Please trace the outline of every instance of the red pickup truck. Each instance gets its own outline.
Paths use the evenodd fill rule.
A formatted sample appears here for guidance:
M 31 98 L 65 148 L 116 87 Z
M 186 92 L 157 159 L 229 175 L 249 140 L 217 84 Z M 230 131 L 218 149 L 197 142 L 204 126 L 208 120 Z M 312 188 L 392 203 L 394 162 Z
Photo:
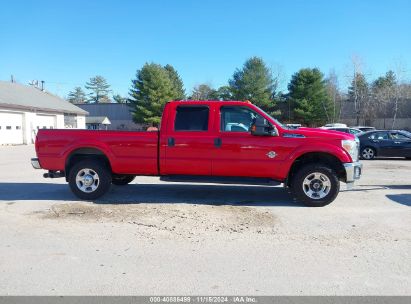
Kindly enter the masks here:
M 351 184 L 360 177 L 362 165 L 358 161 L 359 142 L 353 135 L 340 132 L 306 128 L 289 129 L 251 103 L 238 101 L 170 101 L 165 106 L 159 131 L 145 132 L 78 130 L 39 130 L 35 145 L 37 157 L 32 159 L 33 168 L 47 170 L 45 177 L 65 177 L 75 195 L 84 200 L 94 200 L 106 193 L 112 185 L 127 185 L 138 175 L 159 176 L 164 180 L 173 181 L 184 181 L 234 183 L 284 184 L 296 199 L 309 206 L 324 206 L 333 201 L 339 192 L 340 181 Z

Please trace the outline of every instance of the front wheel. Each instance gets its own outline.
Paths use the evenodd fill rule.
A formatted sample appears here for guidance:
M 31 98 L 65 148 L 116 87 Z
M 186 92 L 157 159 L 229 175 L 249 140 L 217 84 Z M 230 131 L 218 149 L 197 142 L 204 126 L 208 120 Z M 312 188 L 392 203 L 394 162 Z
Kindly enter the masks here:
M 361 150 L 361 154 L 360 154 L 362 159 L 369 160 L 374 159 L 374 158 L 376 154 L 374 149 L 370 147 L 366 147 Z
M 330 204 L 338 196 L 340 184 L 337 175 L 333 170 L 325 165 L 317 164 L 310 164 L 301 168 L 294 176 L 291 185 L 292 193 L 298 201 L 299 201 L 310 207 L 321 207 Z
M 83 160 L 74 165 L 71 169 L 69 173 L 69 185 L 73 193 L 78 197 L 85 200 L 93 200 L 98 198 L 102 196 L 109 190 L 111 183 L 111 174 L 108 169 L 105 165 L 99 162 L 92 160 Z

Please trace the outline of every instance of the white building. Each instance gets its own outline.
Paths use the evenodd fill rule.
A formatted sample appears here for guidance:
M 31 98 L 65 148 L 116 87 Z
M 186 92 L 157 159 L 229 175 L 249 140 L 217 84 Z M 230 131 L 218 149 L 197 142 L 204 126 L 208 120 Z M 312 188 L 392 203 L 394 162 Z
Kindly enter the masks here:
M 52 129 L 74 128 L 85 129 L 85 117 L 88 113 L 76 106 L 56 96 L 32 86 L 28 86 L 16 83 L 0 81 L 0 145 L 11 144 L 27 144 L 34 143 L 37 130 L 43 128 Z

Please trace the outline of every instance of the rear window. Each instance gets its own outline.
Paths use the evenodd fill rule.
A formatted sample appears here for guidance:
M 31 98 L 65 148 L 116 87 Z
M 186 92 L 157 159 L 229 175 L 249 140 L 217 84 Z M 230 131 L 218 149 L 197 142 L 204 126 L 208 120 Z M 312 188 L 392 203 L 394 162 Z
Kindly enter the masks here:
M 208 129 L 209 112 L 209 108 L 205 106 L 178 106 L 176 112 L 175 125 L 174 127 L 175 131 L 207 131 Z

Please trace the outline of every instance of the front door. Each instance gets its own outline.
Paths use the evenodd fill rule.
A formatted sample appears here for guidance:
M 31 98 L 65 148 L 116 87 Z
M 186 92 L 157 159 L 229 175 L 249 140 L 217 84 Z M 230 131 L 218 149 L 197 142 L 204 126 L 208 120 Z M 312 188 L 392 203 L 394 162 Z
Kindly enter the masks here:
M 200 175 L 211 176 L 211 152 L 214 147 L 214 143 L 211 129 L 213 117 L 209 105 L 187 105 L 176 103 L 175 110 L 171 109 L 172 114 L 167 123 L 167 133 L 163 135 L 162 141 L 165 148 L 165 159 L 164 166 L 161 166 L 161 175 Z
M 390 135 L 392 141 L 390 149 L 391 149 L 391 156 L 406 157 L 411 157 L 411 138 L 402 133 L 398 132 L 391 132 Z
M 278 166 L 279 155 L 281 149 L 279 144 L 281 140 L 279 137 L 261 136 L 255 136 L 250 134 L 250 128 L 255 118 L 262 115 L 245 106 L 223 106 L 219 108 L 220 116 L 219 129 L 216 140 L 219 144 L 215 149 L 212 165 L 212 172 L 213 176 L 228 176 L 251 177 L 275 177 Z

